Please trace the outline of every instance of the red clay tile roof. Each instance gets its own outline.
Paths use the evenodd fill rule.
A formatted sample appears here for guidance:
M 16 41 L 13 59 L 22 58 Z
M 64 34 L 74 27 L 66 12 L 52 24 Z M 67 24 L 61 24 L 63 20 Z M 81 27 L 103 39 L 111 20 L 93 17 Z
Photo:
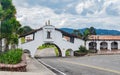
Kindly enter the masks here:
M 120 40 L 120 36 L 107 35 L 90 35 L 88 38 L 88 40 Z

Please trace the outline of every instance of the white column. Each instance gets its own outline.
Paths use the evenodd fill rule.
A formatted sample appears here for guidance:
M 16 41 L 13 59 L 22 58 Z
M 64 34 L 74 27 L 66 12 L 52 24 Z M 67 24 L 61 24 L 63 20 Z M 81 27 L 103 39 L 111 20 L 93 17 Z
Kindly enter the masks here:
M 62 54 L 62 57 L 65 57 L 66 55 L 66 50 L 62 49 L 64 50 L 61 50 Z
M 70 56 L 74 56 L 74 51 L 70 51 Z
M 21 38 L 19 38 L 18 41 L 19 41 L 18 44 L 18 48 L 21 48 L 21 43 L 22 45 L 21 40 Z
M 100 51 L 100 42 L 99 41 L 95 42 L 97 43 L 97 50 Z
M 120 41 L 118 41 L 118 48 L 120 51 Z
M 5 40 L 3 37 L 2 42 L 2 51 L 4 51 L 5 47 L 5 42 L 4 44 Z
M 86 49 L 89 50 L 89 41 L 86 41 Z
M 112 51 L 111 50 L 111 41 L 106 42 L 108 43 L 108 50 Z

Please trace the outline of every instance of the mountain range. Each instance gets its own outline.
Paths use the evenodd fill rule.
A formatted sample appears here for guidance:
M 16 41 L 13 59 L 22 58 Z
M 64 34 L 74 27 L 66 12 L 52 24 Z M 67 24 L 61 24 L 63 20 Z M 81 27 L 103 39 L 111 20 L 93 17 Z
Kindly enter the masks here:
M 97 34 L 98 35 L 120 35 L 120 31 L 114 30 L 101 29 L 95 29 Z M 74 29 L 70 28 L 59 28 L 62 30 L 69 33 L 72 33 Z M 78 29 L 83 35 L 83 31 L 84 32 L 86 28 L 82 28 L 84 29 Z

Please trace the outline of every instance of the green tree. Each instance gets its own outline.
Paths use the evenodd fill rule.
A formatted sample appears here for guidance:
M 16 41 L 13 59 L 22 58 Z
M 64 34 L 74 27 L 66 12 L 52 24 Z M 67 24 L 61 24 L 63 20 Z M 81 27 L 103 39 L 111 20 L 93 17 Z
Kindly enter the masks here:
M 86 40 L 87 42 L 88 37 L 90 34 L 90 30 L 91 29 L 87 28 L 86 29 L 83 33 L 83 39 L 85 42 L 85 46 L 86 44 Z
M 10 40 L 11 48 L 13 49 L 17 48 L 15 47 L 18 46 L 18 36 L 16 35 L 12 35 L 11 42 Z
M 1 21 L 3 16 L 3 12 L 4 12 L 1 5 L 1 0 L 0 2 L 0 21 Z
M 23 29 L 24 29 L 24 33 L 27 33 L 33 30 L 32 28 L 28 26 L 24 26 Z
M 82 37 L 82 35 L 80 31 L 75 29 L 76 30 L 73 30 L 72 34 L 74 34 L 80 37 Z
M 90 27 L 89 29 L 90 31 L 90 35 L 96 35 L 96 31 L 94 27 Z
M 33 30 L 32 28 L 28 26 L 23 26 L 25 27 L 21 27 L 19 28 L 17 33 L 20 35 L 27 33 Z
M 84 32 L 83 33 L 83 40 L 87 40 L 89 35 L 96 35 L 96 31 L 94 27 L 89 27 L 91 28 L 86 28 Z
M 85 41 L 85 45 L 86 45 L 86 41 L 87 41 L 89 35 L 96 35 L 96 31 L 94 27 L 89 27 L 91 28 L 86 28 L 84 32 L 83 33 L 83 40 Z
M 16 10 L 12 3 L 12 0 L 0 0 L 0 10 L 3 10 L 1 11 L 0 12 L 1 19 L 0 17 L 1 21 L 1 27 L 0 25 L 1 34 L 1 38 L 4 38 L 5 39 L 4 44 L 5 42 L 5 51 L 9 50 L 8 49 L 9 44 L 12 44 L 13 46 L 13 40 L 14 42 L 14 43 L 18 41 L 16 41 L 18 38 L 18 34 L 16 33 L 20 26 L 21 26 L 20 23 L 16 20 L 15 13 L 16 15 Z
M 83 40 L 85 40 L 86 41 L 88 37 L 89 34 L 90 36 L 90 31 L 88 27 L 83 33 Z

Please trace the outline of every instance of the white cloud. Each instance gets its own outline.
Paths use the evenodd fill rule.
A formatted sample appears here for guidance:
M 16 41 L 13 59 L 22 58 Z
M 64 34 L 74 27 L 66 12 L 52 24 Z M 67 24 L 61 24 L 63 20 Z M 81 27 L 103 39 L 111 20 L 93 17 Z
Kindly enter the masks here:
M 78 14 L 81 14 L 82 13 L 84 9 L 91 7 L 94 3 L 93 4 L 93 0 L 92 1 L 88 0 L 84 2 L 80 2 L 76 7 L 76 10 Z
M 31 5 L 27 3 L 28 2 L 24 0 L 18 1 L 19 0 L 14 0 L 14 3 L 17 9 L 17 18 L 23 26 L 24 25 L 28 25 L 32 27 L 33 28 L 38 28 L 43 26 L 47 20 L 51 20 L 51 24 L 57 27 L 61 27 L 78 28 L 83 28 L 93 26 L 97 28 L 111 29 L 116 30 L 114 29 L 119 30 L 120 28 L 120 16 L 109 16 L 106 12 L 107 6 L 108 8 L 110 4 L 113 3 L 113 6 L 110 8 L 116 8 L 119 12 L 120 6 L 120 1 L 118 0 L 104 0 L 106 1 L 102 3 L 103 0 L 99 0 L 98 3 L 95 3 L 96 0 L 88 0 L 79 2 L 79 0 L 74 3 L 73 2 L 75 1 L 65 5 L 69 8 L 75 8 L 78 14 L 63 13 L 59 14 L 55 13 L 55 9 L 54 9 L 50 7 L 40 5 L 36 5 L 32 6 Z M 87 13 L 88 12 L 85 16 L 80 14 L 86 10 L 83 9 L 87 9 Z M 69 0 L 62 0 L 62 2 L 69 2 Z M 92 11 L 93 13 L 94 14 L 90 14 L 89 11 Z M 59 1 L 57 0 L 56 1 L 55 3 Z M 65 7 L 64 10 L 65 8 L 67 12 L 67 10 Z M 43 0 L 39 0 L 41 1 Z M 61 12 L 63 12 L 62 10 Z

